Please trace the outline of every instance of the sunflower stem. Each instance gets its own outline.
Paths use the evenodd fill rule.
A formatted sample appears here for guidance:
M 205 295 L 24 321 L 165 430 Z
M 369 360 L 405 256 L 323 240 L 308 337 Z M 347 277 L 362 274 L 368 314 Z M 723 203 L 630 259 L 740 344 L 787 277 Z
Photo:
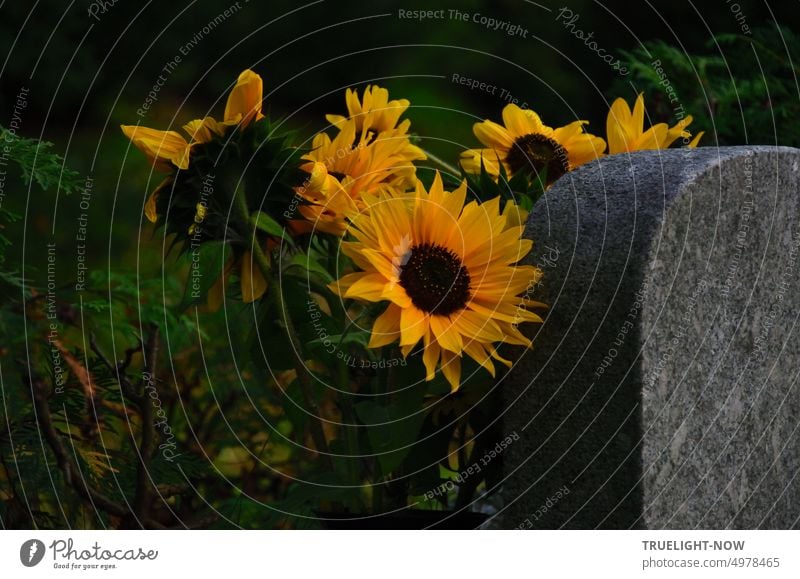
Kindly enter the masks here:
M 256 225 L 251 218 L 245 195 L 244 188 L 240 182 L 234 194 L 234 202 L 251 241 L 252 254 L 265 280 L 269 280 L 267 291 L 279 313 L 283 315 L 284 329 L 292 350 L 297 378 L 300 384 L 302 396 L 312 418 L 309 422 L 312 438 L 318 452 L 328 468 L 333 468 L 319 410 L 312 393 L 312 384 L 303 362 L 301 345 L 296 333 L 293 322 L 286 306 L 280 282 L 280 276 L 275 276 L 265 255 L 258 241 Z
M 373 459 L 372 509 L 374 514 L 382 513 L 386 507 L 386 488 L 385 473 L 381 476 L 377 476 L 381 469 L 380 462 L 376 455 Z M 385 396 L 389 389 L 389 381 L 390 379 L 389 368 L 379 368 L 375 381 L 376 387 L 374 394 L 377 394 L 376 399 L 385 405 Z M 384 358 L 387 350 L 382 346 L 378 351 L 378 359 Z
M 430 152 L 431 151 L 423 150 L 428 158 L 429 159 L 444 169 L 449 173 L 455 176 L 459 176 L 461 173 L 458 168 L 448 163 L 439 157 Z

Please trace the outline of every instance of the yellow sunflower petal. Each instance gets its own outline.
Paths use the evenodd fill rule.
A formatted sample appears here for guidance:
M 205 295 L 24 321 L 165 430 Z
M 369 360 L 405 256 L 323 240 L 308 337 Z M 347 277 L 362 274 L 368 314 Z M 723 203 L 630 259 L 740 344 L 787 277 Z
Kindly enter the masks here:
M 426 340 L 423 356 L 423 362 L 426 369 L 426 381 L 434 380 L 436 368 L 440 357 L 441 349 L 435 341 L 426 338 Z
M 172 184 L 172 177 L 168 177 L 161 182 L 151 194 L 148 198 L 145 205 L 144 210 L 145 215 L 151 223 L 156 223 L 158 218 L 157 211 L 157 203 L 159 196 L 163 190 Z
M 495 377 L 495 367 L 489 354 L 483 344 L 476 341 L 472 341 L 464 345 L 464 352 L 472 358 L 485 369 L 489 372 L 492 377 Z
M 441 369 L 442 373 L 447 380 L 451 387 L 451 392 L 454 392 L 458 390 L 460 386 L 461 372 L 461 361 L 459 355 L 455 353 L 442 350 L 441 357 Z
M 401 346 L 412 346 L 416 344 L 426 335 L 429 330 L 429 325 L 428 316 L 423 312 L 417 308 L 412 306 L 412 307 L 403 308 L 400 319 L 401 338 L 400 342 Z
M 527 211 L 512 201 L 507 201 L 503 210 L 503 215 L 506 217 L 507 227 L 517 227 L 526 225 L 529 214 Z
M 475 135 L 482 144 L 488 148 L 497 149 L 503 151 L 508 151 L 513 145 L 513 138 L 505 127 L 489 120 L 482 121 L 484 122 L 476 123 L 473 127 L 473 131 Z
M 573 169 L 586 163 L 594 160 L 600 157 L 606 149 L 606 143 L 602 138 L 586 133 L 580 135 L 571 139 L 567 147 L 567 152 L 570 168 Z
M 667 148 L 668 125 L 665 123 L 660 123 L 653 126 L 643 133 L 638 142 L 635 149 L 630 150 L 650 150 L 663 149 Z
M 490 350 L 490 355 L 496 360 L 502 363 L 508 367 L 511 368 L 513 364 L 511 361 L 504 358 L 500 356 L 496 348 L 492 347 Z
M 508 104 L 503 110 L 502 115 L 504 124 L 513 139 L 521 137 L 530 134 L 545 134 L 549 136 L 551 129 L 543 124 L 538 114 L 529 109 L 522 109 L 518 106 L 514 104 Z
M 704 135 L 704 131 L 700 131 L 692 140 L 687 146 L 687 147 L 692 148 L 696 148 L 698 145 L 700 140 L 703 136 Z
M 480 174 L 482 165 L 495 180 L 499 176 L 501 163 L 505 158 L 504 154 L 501 156 L 495 149 L 488 148 L 484 149 L 470 149 L 461 153 L 460 158 L 460 162 L 465 171 L 472 174 Z
M 639 132 L 643 131 L 644 125 L 645 110 L 643 93 L 639 93 L 636 99 L 630 121 L 630 127 L 633 133 Z
M 386 278 L 378 273 L 368 273 L 360 276 L 345 292 L 344 297 L 349 298 L 357 298 L 369 301 L 381 301 L 387 282 Z
M 384 312 L 375 320 L 369 342 L 368 348 L 378 348 L 396 341 L 400 336 L 401 308 L 391 303 Z
M 691 115 L 688 115 L 682 119 L 672 127 L 668 129 L 667 134 L 663 143 L 663 148 L 667 148 L 675 142 L 679 138 L 688 138 L 692 135 L 685 129 L 692 122 L 693 118 Z
M 541 322 L 543 318 L 529 309 L 538 305 L 523 294 L 543 273 L 535 266 L 515 265 L 531 248 L 532 242 L 522 238 L 521 216 L 513 205 L 505 204 L 501 213 L 500 197 L 481 203 L 471 202 L 464 206 L 466 187 L 463 182 L 455 192 L 445 191 L 441 175 L 436 174 L 429 191 L 418 180 L 413 194 L 391 191 L 365 197 L 365 210 L 351 218 L 350 230 L 355 241 L 342 242 L 342 249 L 362 271 L 346 275 L 333 286 L 337 293 L 367 301 L 390 301 L 392 310 L 386 311 L 374 327 L 371 345 L 384 344 L 399 338 L 404 357 L 422 340 L 426 379 L 431 380 L 439 366 L 453 389 L 460 384 L 460 357 L 465 352 L 488 370 L 494 372 L 495 343 L 508 343 L 527 346 L 531 343 L 516 327 L 523 322 Z M 403 268 L 413 259 L 413 279 L 404 276 Z M 442 223 L 454 222 L 453 232 L 442 234 Z
M 447 350 L 453 352 L 460 352 L 463 347 L 463 342 L 462 337 L 458 332 L 448 317 L 437 315 L 430 315 L 429 320 L 430 326 L 437 341 L 443 350 Z
M 326 119 L 332 126 L 337 127 L 348 119 L 342 115 L 328 114 L 325 117 Z
M 214 118 L 208 116 L 203 119 L 197 119 L 189 122 L 183 127 L 193 142 L 205 143 L 209 141 L 215 136 L 222 136 L 224 133 L 224 125 L 217 122 Z
M 578 120 L 566 125 L 558 128 L 553 131 L 553 139 L 560 143 L 565 145 L 569 143 L 570 139 L 582 134 L 584 125 L 588 124 L 588 121 Z
M 152 159 L 163 159 L 171 162 L 180 169 L 187 169 L 189 165 L 190 145 L 177 131 L 162 131 L 140 126 L 130 126 L 122 125 L 121 128 L 125 136 L 129 138 L 136 147 Z
M 638 129 L 633 129 L 632 116 L 629 106 L 623 98 L 617 98 L 611 106 L 607 117 L 606 134 L 606 138 L 608 145 L 608 153 L 613 154 L 623 153 L 630 150 L 629 147 L 632 147 L 637 137 L 642 132 L 642 125 L 638 125 Z
M 237 82 L 228 97 L 225 109 L 224 118 L 225 122 L 237 122 L 246 127 L 251 121 L 263 118 L 262 112 L 263 84 L 261 77 L 250 69 L 242 72 L 239 76 Z
M 381 294 L 381 299 L 390 301 L 402 308 L 408 308 L 412 307 L 412 301 L 403 287 L 398 283 L 387 283 L 384 288 L 383 292 Z

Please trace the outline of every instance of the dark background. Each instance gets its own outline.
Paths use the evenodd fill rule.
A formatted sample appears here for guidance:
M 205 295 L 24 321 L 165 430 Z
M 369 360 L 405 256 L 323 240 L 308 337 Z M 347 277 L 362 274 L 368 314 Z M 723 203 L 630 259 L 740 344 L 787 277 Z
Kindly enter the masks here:
M 498 119 L 505 102 L 495 96 L 452 83 L 454 73 L 502 87 L 541 114 L 549 125 L 560 125 L 578 118 L 590 120 L 589 129 L 604 136 L 607 105 L 616 96 L 631 98 L 638 91 L 555 19 L 562 5 L 580 16 L 574 27 L 593 34 L 599 46 L 623 60 L 622 50 L 636 49 L 644 41 L 659 39 L 687 53 L 706 51 L 726 56 L 711 38 L 722 33 L 740 33 L 742 22 L 751 28 L 779 23 L 796 29 L 798 3 L 753 1 L 600 2 L 588 0 L 532 3 L 524 0 L 440 2 L 301 2 L 240 0 L 241 9 L 202 38 L 166 80 L 142 124 L 156 128 L 179 127 L 185 122 L 209 113 L 221 117 L 226 93 L 240 71 L 250 66 L 264 77 L 267 109 L 308 135 L 325 127 L 324 112 L 344 112 L 343 89 L 375 81 L 389 88 L 393 96 L 411 99 L 412 130 L 422 137 L 424 146 L 453 162 L 462 148 L 476 145 L 471 129 L 473 122 L 486 117 Z M 19 134 L 53 141 L 70 166 L 95 178 L 90 233 L 95 260 L 114 256 L 126 264 L 150 237 L 149 225 L 141 229 L 141 208 L 148 191 L 155 185 L 143 156 L 129 147 L 118 126 L 140 121 L 136 113 L 164 67 L 202 28 L 233 4 L 229 0 L 181 2 L 118 0 L 92 18 L 88 12 L 92 2 L 33 1 L 3 3 L 0 9 L 0 54 L 5 55 L 0 75 L 0 123 L 8 125 L 16 96 L 22 87 L 31 89 Z M 36 242 L 29 255 L 38 255 L 40 242 L 36 235 L 49 236 L 54 220 L 56 236 L 73 237 L 78 197 L 63 198 L 56 210 L 55 191 L 31 196 L 26 219 Z M 529 31 L 526 39 L 487 29 L 479 24 L 446 19 L 421 22 L 397 18 L 398 10 L 455 8 L 520 25 Z M 23 213 L 28 195 L 7 192 L 7 207 Z M 701 84 L 704 79 L 673 71 L 676 84 Z M 701 124 L 709 125 L 709 110 L 691 110 Z

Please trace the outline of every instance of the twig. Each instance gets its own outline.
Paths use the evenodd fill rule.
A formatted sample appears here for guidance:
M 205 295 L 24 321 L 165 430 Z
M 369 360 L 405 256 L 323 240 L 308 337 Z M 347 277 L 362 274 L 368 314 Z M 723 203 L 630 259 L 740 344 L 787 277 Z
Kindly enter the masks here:
M 454 176 L 458 176 L 461 174 L 459 170 L 442 159 L 437 156 L 426 150 L 425 153 L 428 158 L 432 161 L 439 165 L 449 173 Z
M 143 345 L 140 339 L 139 343 L 134 347 L 126 349 L 125 351 L 123 360 L 117 363 L 116 368 L 121 371 L 125 371 L 131 364 L 133 355 L 141 351 L 143 346 Z
M 115 364 L 110 361 L 97 344 L 94 334 L 90 334 L 90 348 L 106 367 L 115 375 L 125 394 L 139 406 L 142 418 L 142 434 L 139 449 L 140 464 L 138 465 L 136 487 L 132 515 L 144 525 L 154 527 L 164 527 L 150 519 L 149 513 L 153 496 L 150 481 L 149 465 L 154 453 L 155 425 L 153 415 L 153 406 L 144 393 L 140 395 L 136 392 L 136 388 L 126 373 L 134 354 L 141 350 L 145 356 L 145 368 L 142 379 L 142 391 L 144 391 L 146 376 L 155 381 L 155 370 L 159 344 L 159 328 L 154 327 L 145 345 L 141 340 L 138 347 L 127 349 L 123 360 Z
M 142 397 L 137 394 L 134 386 L 128 377 L 126 371 L 131 361 L 132 355 L 130 349 L 126 351 L 126 356 L 124 361 L 113 365 L 97 344 L 95 334 L 90 335 L 90 349 L 115 377 L 122 388 L 124 394 L 137 404 L 141 405 L 143 401 Z
M 30 381 L 37 421 L 41 431 L 54 454 L 59 468 L 63 473 L 65 481 L 68 485 L 73 487 L 81 496 L 111 514 L 122 517 L 128 515 L 130 509 L 90 487 L 87 481 L 83 477 L 77 478 L 72 475 L 77 469 L 58 432 L 54 426 L 46 394 L 47 387 L 45 383 L 37 378 Z

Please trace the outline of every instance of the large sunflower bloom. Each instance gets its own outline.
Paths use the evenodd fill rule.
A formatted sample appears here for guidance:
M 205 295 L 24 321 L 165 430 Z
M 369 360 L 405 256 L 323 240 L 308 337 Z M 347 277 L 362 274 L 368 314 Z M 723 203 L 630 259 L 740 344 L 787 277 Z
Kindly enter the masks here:
M 607 117 L 607 137 L 609 149 L 609 154 L 615 154 L 643 150 L 666 149 L 679 138 L 687 139 L 692 135 L 684 129 L 693 121 L 692 115 L 688 115 L 671 128 L 665 123 L 660 123 L 652 126 L 645 132 L 644 127 L 645 110 L 643 94 L 639 93 L 632 112 L 625 99 L 618 98 L 613 102 Z M 691 148 L 696 147 L 704 132 L 699 132 L 687 146 Z
M 368 210 L 352 217 L 349 231 L 355 240 L 342 242 L 342 250 L 362 270 L 344 276 L 330 287 L 341 296 L 373 302 L 388 301 L 389 305 L 373 324 L 369 347 L 376 348 L 398 341 L 405 357 L 421 340 L 424 346 L 423 361 L 430 381 L 438 366 L 454 391 L 460 386 L 461 358 L 465 352 L 494 376 L 494 359 L 510 366 L 496 351 L 496 344 L 501 342 L 525 346 L 532 344 L 516 327 L 520 322 L 542 322 L 541 318 L 527 308 L 540 305 L 519 295 L 542 274 L 536 267 L 515 265 L 532 248 L 532 241 L 520 239 L 524 227 L 517 225 L 517 215 L 511 211 L 500 212 L 500 198 L 481 204 L 473 201 L 465 205 L 466 182 L 453 192 L 445 192 L 438 172 L 428 193 L 418 181 L 414 194 L 384 194 L 367 198 Z
M 499 174 L 501 164 L 509 177 L 522 171 L 536 177 L 546 171 L 548 185 L 567 172 L 602 155 L 606 147 L 604 139 L 585 132 L 582 128 L 588 121 L 577 121 L 556 129 L 545 125 L 534 111 L 509 104 L 502 110 L 503 125 L 487 120 L 474 125 L 474 134 L 486 148 L 466 150 L 461 156 L 461 163 L 465 170 L 471 173 L 480 173 L 482 164 L 495 179 Z
M 262 108 L 262 78 L 250 69 L 242 72 L 228 97 L 224 114 L 224 120 L 220 122 L 209 116 L 191 121 L 182 127 L 189 136 L 188 140 L 176 131 L 165 131 L 134 125 L 122 125 L 121 129 L 137 148 L 149 158 L 157 169 L 169 172 L 175 168 L 186 170 L 189 166 L 191 151 L 195 145 L 209 142 L 215 136 L 222 136 L 227 127 L 239 125 L 244 129 L 251 121 L 263 119 Z M 151 195 L 146 204 L 145 213 L 150 221 L 156 222 L 155 202 L 164 182 Z

